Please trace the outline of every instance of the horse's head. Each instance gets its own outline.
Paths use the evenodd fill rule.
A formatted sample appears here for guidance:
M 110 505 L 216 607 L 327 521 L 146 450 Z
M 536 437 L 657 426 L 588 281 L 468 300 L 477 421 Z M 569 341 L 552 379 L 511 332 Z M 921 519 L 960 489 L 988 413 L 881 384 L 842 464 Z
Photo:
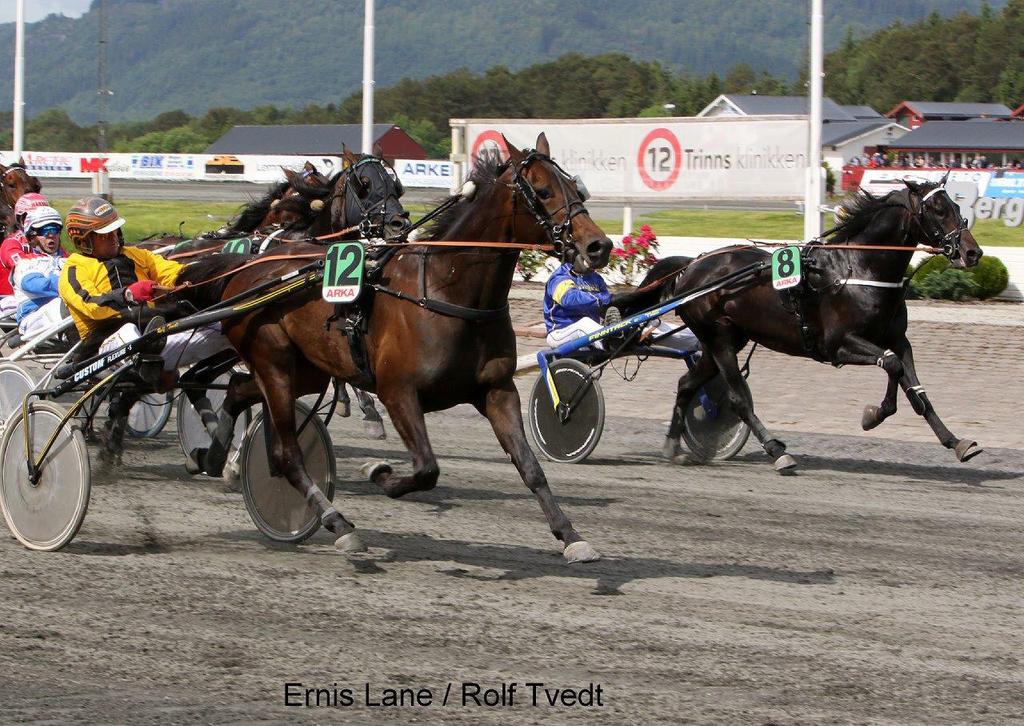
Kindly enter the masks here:
M 372 155 L 356 155 L 343 148 L 345 168 L 336 178 L 330 197 L 330 224 L 332 229 L 338 230 L 358 226 L 365 237 L 377 237 L 388 241 L 403 239 L 412 228 L 408 213 L 401 204 L 400 198 L 404 193 L 404 189 L 393 167 L 383 158 L 381 148 L 376 146 Z
M 509 170 L 513 192 L 513 216 L 520 212 L 516 200 L 521 199 L 525 208 L 522 213 L 533 218 L 554 248 L 554 253 L 563 260 L 572 262 L 575 271 L 581 274 L 607 265 L 613 243 L 591 218 L 584 204 L 590 195 L 579 176 L 571 176 L 551 158 L 549 144 L 543 132 L 538 137 L 535 150 L 519 150 L 505 140 L 509 153 Z
M 23 161 L 19 158 L 19 161 L 8 166 L 0 165 L 0 193 L 9 206 L 13 206 L 22 195 L 31 192 L 40 192 L 41 184 L 37 178 L 29 174 Z
M 941 249 L 943 255 L 949 259 L 953 266 L 959 268 L 976 266 L 984 253 L 973 236 L 961 214 L 958 205 L 950 198 L 945 189 L 948 172 L 939 183 L 920 183 L 912 181 L 905 181 L 909 194 L 908 208 L 917 228 L 922 235 L 924 243 Z

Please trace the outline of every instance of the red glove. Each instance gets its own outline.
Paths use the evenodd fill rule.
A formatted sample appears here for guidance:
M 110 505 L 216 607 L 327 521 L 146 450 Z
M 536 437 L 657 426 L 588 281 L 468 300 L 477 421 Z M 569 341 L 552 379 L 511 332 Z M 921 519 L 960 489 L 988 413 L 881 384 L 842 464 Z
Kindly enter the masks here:
M 127 303 L 131 304 L 136 303 L 146 303 L 154 298 L 153 289 L 156 283 L 151 280 L 140 280 L 128 286 L 125 290 L 124 296 Z

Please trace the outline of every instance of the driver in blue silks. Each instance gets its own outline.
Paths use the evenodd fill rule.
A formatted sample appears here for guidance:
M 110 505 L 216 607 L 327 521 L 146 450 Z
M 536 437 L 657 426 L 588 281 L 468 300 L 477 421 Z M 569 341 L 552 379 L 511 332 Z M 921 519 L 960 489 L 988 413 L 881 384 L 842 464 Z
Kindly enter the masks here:
M 589 335 L 603 327 L 599 321 L 611 300 L 611 294 L 602 276 L 593 271 L 582 274 L 575 273 L 572 262 L 567 262 L 559 267 L 549 278 L 546 284 L 544 300 L 544 317 L 547 334 L 546 340 L 549 346 L 556 347 L 572 340 Z

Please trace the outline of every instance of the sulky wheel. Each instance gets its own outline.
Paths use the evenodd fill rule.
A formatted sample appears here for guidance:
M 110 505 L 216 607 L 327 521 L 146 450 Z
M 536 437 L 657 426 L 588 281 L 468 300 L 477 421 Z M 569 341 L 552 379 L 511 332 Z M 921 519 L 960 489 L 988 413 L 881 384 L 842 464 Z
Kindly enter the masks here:
M 258 411 L 245 433 L 239 463 L 243 495 L 249 515 L 260 532 L 275 542 L 300 543 L 320 528 L 319 514 L 283 476 L 271 474 L 263 411 Z M 296 425 L 301 426 L 308 421 L 299 435 L 299 441 L 307 473 L 330 501 L 334 497 L 335 461 L 333 447 L 327 430 L 320 418 L 303 402 L 295 402 Z
M 5 421 L 18 409 L 22 406 L 25 396 L 34 389 L 35 385 L 28 373 L 14 362 L 2 362 L 0 366 L 0 431 L 2 431 Z
M 562 359 L 548 366 L 548 375 L 553 383 L 559 399 L 557 406 L 553 403 L 549 387 L 543 375 L 535 382 L 529 404 L 529 427 L 535 444 L 544 456 L 553 461 L 563 463 L 577 463 L 591 454 L 599 442 L 603 429 L 605 414 L 603 393 L 598 382 L 587 365 L 572 359 Z
M 8 526 L 17 539 L 30 549 L 49 551 L 60 549 L 73 539 L 82 523 L 89 503 L 91 483 L 91 472 L 86 446 L 80 431 L 66 424 L 61 425 L 65 410 L 53 402 L 35 401 L 30 404 L 27 420 L 20 406 L 11 416 L 0 443 L 0 502 Z M 35 481 L 29 474 L 27 462 L 26 427 L 31 441 L 32 458 L 38 460 L 51 436 L 56 432 L 54 443 L 39 466 Z
M 726 386 L 720 374 L 703 386 L 690 400 L 686 408 L 682 437 L 695 461 L 706 462 L 715 459 L 723 460 L 730 459 L 741 451 L 749 436 L 751 430 L 735 413 L 728 403 Z
M 156 436 L 160 433 L 169 419 L 173 405 L 174 396 L 171 392 L 146 394 L 130 409 L 127 422 L 127 433 L 134 438 L 147 438 Z

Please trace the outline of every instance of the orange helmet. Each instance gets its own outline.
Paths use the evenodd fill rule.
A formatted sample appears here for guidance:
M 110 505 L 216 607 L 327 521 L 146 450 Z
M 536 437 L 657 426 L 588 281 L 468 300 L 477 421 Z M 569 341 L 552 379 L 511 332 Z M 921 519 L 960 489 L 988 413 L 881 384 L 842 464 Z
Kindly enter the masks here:
M 79 200 L 67 213 L 65 221 L 65 228 L 71 241 L 79 252 L 88 255 L 93 254 L 93 245 L 90 237 L 93 233 L 104 234 L 120 229 L 125 223 L 125 219 L 119 216 L 113 205 L 101 197 L 95 196 Z

